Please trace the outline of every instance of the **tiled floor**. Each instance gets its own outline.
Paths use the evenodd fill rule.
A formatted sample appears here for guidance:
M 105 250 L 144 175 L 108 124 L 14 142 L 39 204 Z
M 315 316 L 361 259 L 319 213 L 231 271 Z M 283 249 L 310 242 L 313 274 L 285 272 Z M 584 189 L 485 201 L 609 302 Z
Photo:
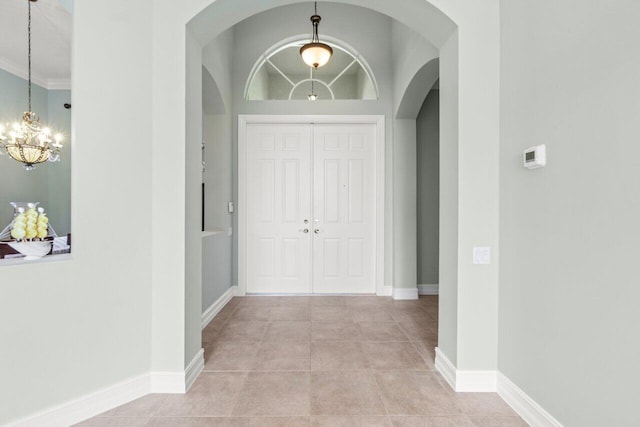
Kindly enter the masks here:
M 234 298 L 202 333 L 205 352 L 205 369 L 187 395 L 150 395 L 85 422 L 81 426 L 287 426 L 321 426 L 334 427 L 350 426 L 507 427 L 527 425 L 494 393 L 454 393 L 438 373 L 433 370 L 434 348 L 437 344 L 437 297 L 422 297 L 417 301 L 394 301 L 387 297 L 250 297 Z

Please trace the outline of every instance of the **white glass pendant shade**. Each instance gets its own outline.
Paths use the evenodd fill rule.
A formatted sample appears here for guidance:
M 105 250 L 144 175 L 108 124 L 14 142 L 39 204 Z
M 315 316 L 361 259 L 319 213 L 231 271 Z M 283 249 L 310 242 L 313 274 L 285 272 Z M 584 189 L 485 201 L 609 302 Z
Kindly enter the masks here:
M 328 63 L 333 53 L 333 49 L 329 45 L 322 43 L 317 42 L 315 43 L 308 43 L 301 47 L 300 52 L 302 58 L 305 63 L 309 66 L 316 68 L 320 67 Z

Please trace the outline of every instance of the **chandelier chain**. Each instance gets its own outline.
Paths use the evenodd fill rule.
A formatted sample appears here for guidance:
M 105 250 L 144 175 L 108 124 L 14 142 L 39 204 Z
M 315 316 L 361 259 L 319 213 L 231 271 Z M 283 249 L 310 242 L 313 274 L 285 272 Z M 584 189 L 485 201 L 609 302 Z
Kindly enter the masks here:
M 31 20 L 32 22 L 31 15 L 31 0 L 27 0 L 28 4 L 28 111 L 32 111 L 32 86 L 31 79 L 32 81 L 31 58 Z

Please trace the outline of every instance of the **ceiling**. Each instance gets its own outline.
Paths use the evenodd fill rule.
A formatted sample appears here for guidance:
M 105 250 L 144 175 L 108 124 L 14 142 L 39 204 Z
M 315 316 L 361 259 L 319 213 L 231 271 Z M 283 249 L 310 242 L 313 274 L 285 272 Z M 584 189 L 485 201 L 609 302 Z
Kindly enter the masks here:
M 49 89 L 69 89 L 71 72 L 71 49 L 72 15 L 66 7 L 69 2 L 58 0 L 39 0 L 32 3 L 32 78 L 33 82 Z M 28 73 L 27 46 L 27 0 L 0 0 L 0 68 L 26 79 Z

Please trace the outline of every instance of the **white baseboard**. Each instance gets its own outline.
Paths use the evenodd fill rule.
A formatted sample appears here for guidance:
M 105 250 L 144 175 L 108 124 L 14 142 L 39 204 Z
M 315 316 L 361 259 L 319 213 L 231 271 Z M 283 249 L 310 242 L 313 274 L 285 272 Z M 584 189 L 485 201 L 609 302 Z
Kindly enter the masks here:
M 457 370 L 456 375 L 456 392 L 473 392 L 477 393 L 488 392 L 497 392 L 497 371 L 467 371 Z
M 154 371 L 149 374 L 149 393 L 168 394 L 176 394 L 185 393 L 185 376 L 184 372 L 162 371 Z
M 421 285 L 417 285 L 419 295 L 439 295 L 439 285 L 437 284 L 419 284 Z
M 224 307 L 232 298 L 235 294 L 234 287 L 230 287 L 227 291 L 210 306 L 202 315 L 202 329 L 204 329 L 215 317 Z
M 232 286 L 231 288 L 233 291 L 233 296 L 244 296 L 244 294 L 240 292 L 239 288 L 236 284 L 235 286 Z
M 189 364 L 185 370 L 184 376 L 185 376 L 184 382 L 185 386 L 185 392 L 189 390 L 193 384 L 204 368 L 204 350 L 201 348 L 200 350 L 194 358 Z
M 563 427 L 563 425 L 505 376 L 501 373 L 496 371 L 459 371 L 438 347 L 436 349 L 435 368 L 441 373 L 449 385 L 457 392 L 497 392 L 510 407 L 531 426 L 540 427 Z
M 167 394 L 181 394 L 186 393 L 197 377 L 202 371 L 204 367 L 204 352 L 202 348 L 188 365 L 184 372 L 150 372 L 150 393 Z
M 415 288 L 393 288 L 393 300 L 418 300 L 418 291 L 417 287 Z
M 497 371 L 468 371 L 458 370 L 456 367 L 439 348 L 436 348 L 435 367 L 443 376 L 455 392 L 496 392 L 497 388 Z
M 526 421 L 529 425 L 539 427 L 563 427 L 563 425 L 538 404 L 522 390 L 501 373 L 497 374 L 497 391 L 504 401 L 512 407 L 516 413 Z
M 379 292 L 378 291 L 377 296 L 392 296 L 393 294 L 393 290 L 392 286 L 386 285 L 384 287 L 383 285 L 381 292 Z
M 78 423 L 114 408 L 127 403 L 151 393 L 171 393 L 180 394 L 184 393 L 189 389 L 204 367 L 204 353 L 202 348 L 183 372 L 152 372 L 138 376 L 43 411 L 28 417 L 8 423 L 5 427 L 65 427 Z
M 447 382 L 452 388 L 454 391 L 456 388 L 456 368 L 453 364 L 444 354 L 437 346 L 435 349 L 435 359 L 434 366 L 437 371 L 439 371 Z
M 144 374 L 125 381 L 62 404 L 22 419 L 9 423 L 4 427 L 66 427 L 80 422 L 121 405 L 147 395 L 150 391 L 150 381 L 149 374 Z

